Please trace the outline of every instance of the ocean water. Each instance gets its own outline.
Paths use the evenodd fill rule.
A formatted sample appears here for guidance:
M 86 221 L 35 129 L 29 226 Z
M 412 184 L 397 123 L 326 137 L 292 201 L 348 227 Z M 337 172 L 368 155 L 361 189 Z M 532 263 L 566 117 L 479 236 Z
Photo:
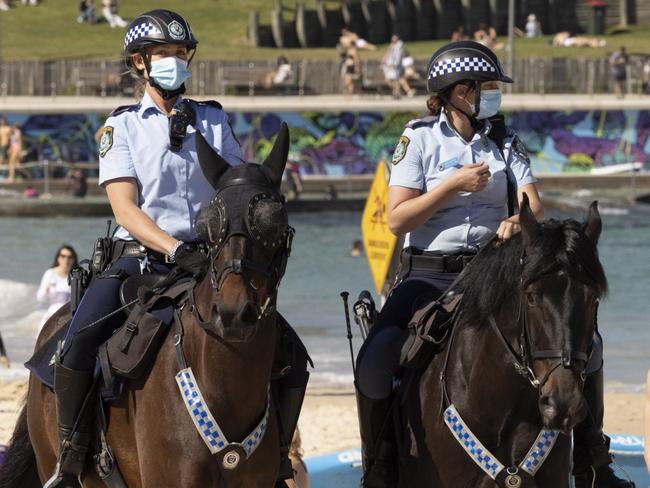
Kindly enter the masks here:
M 290 222 L 297 229 L 292 253 L 279 295 L 279 309 L 299 332 L 315 363 L 311 385 L 352 385 L 352 374 L 340 291 L 349 291 L 351 304 L 362 289 L 374 290 L 365 257 L 351 257 L 349 253 L 353 241 L 360 238 L 360 214 L 355 212 L 322 212 L 290 215 Z M 639 205 L 635 207 L 601 207 L 604 228 L 599 245 L 600 255 L 610 283 L 610 293 L 601 305 L 599 322 L 605 343 L 606 379 L 609 387 L 640 391 L 650 364 L 648 349 L 650 342 L 649 304 L 650 276 L 650 207 Z M 31 353 L 44 309 L 37 308 L 34 298 L 39 280 L 46 268 L 50 266 L 56 250 L 61 243 L 71 244 L 83 259 L 89 256 L 95 237 L 105 231 L 105 218 L 65 218 L 53 219 L 1 218 L 0 223 L 0 329 L 12 363 L 11 370 L 0 370 L 0 378 L 25 377 L 27 373 L 22 364 Z M 581 210 L 576 215 L 547 212 L 548 216 L 583 218 Z M 360 345 L 358 330 L 353 322 L 355 353 Z

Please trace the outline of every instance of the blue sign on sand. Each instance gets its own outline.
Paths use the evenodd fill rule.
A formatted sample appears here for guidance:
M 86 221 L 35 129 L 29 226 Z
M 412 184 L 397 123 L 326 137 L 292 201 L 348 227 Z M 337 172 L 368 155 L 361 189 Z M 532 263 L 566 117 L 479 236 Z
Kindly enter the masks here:
M 361 474 L 361 452 L 358 448 L 329 454 L 311 457 L 305 460 L 308 468 L 312 488 L 330 488 L 334 486 L 338 488 L 357 488 Z M 619 435 L 611 435 L 611 450 L 614 455 L 619 470 L 618 474 L 624 477 L 626 473 L 636 484 L 637 488 L 650 488 L 650 476 L 643 457 L 643 436 Z

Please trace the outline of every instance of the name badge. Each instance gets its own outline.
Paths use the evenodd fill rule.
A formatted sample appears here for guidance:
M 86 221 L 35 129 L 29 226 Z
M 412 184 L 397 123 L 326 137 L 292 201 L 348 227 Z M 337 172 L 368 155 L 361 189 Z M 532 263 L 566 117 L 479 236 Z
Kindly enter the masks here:
M 461 168 L 462 166 L 460 163 L 460 159 L 459 157 L 455 157 L 441 163 L 439 163 L 438 168 L 439 171 L 444 171 L 448 169 L 453 167 L 457 168 Z

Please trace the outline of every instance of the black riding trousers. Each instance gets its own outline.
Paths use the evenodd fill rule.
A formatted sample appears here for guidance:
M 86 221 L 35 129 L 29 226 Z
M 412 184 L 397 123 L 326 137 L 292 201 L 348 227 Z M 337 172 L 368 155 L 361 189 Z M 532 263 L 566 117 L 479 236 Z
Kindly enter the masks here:
M 372 328 L 357 357 L 357 384 L 362 394 L 371 399 L 385 399 L 391 394 L 393 380 L 399 368 L 400 352 L 408 335 L 407 326 L 414 312 L 422 306 L 440 297 L 451 285 L 458 275 L 457 273 L 443 273 L 422 269 L 408 267 L 403 265 L 400 269 L 397 280 L 380 312 L 377 322 Z

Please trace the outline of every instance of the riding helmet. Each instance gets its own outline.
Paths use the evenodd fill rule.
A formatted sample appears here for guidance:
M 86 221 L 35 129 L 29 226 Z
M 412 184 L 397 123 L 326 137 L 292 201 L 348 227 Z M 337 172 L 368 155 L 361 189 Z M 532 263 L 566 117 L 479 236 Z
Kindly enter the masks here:
M 498 58 L 492 50 L 480 43 L 473 41 L 458 41 L 447 44 L 434 53 L 428 65 L 427 76 L 427 88 L 429 93 L 436 94 L 458 82 L 467 80 L 480 82 L 494 80 L 512 84 L 512 79 L 506 75 Z
M 198 42 L 194 36 L 188 22 L 180 15 L 171 11 L 162 9 L 158 9 L 144 13 L 139 16 L 129 25 L 124 41 L 124 50 L 127 54 L 139 52 L 146 46 L 156 44 L 180 44 L 185 46 L 189 49 L 195 49 Z

